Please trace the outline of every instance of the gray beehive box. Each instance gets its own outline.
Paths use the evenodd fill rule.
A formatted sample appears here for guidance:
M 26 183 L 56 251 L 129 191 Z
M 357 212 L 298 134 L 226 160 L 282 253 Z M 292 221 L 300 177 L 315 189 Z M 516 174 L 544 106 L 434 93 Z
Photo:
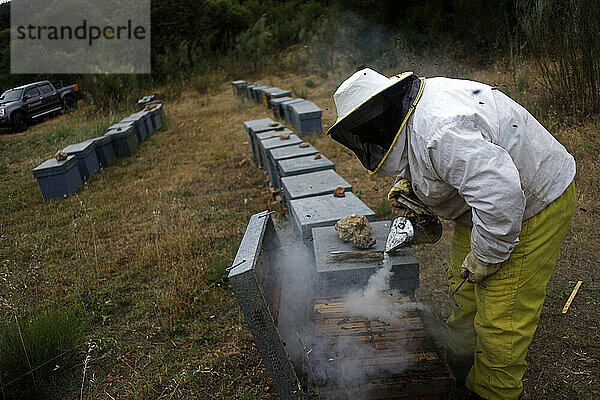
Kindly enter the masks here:
M 279 161 L 277 166 L 279 179 L 283 179 L 284 177 L 300 175 L 325 170 L 335 170 L 335 164 L 325 157 L 322 154 L 319 159 L 315 159 L 315 156 L 307 156 L 284 160 Z
M 278 314 L 280 297 L 281 279 L 276 259 L 273 253 L 280 247 L 279 239 L 276 232 L 269 212 L 263 212 L 252 216 L 247 228 L 228 276 L 228 280 L 235 294 L 265 365 L 269 373 L 275 389 L 280 399 L 285 400 L 307 399 L 301 390 L 300 383 L 278 329 Z
M 289 134 L 289 138 L 285 139 L 278 136 L 265 139 L 257 141 L 260 149 L 260 157 L 262 164 L 265 169 L 265 173 L 269 175 L 269 179 L 276 175 L 273 174 L 269 174 L 269 162 L 267 158 L 267 154 L 273 149 L 277 149 L 281 147 L 296 146 L 303 142 L 297 135 L 293 134 Z M 271 187 L 273 184 L 271 181 Z
M 318 150 L 313 146 L 307 143 L 302 143 L 295 146 L 290 146 L 279 148 L 271 149 L 267 154 L 266 168 L 270 181 L 275 189 L 279 189 L 280 185 L 280 180 L 278 166 L 280 161 L 296 158 L 314 155 L 318 153 Z
M 322 111 L 314 102 L 306 101 L 302 102 L 293 103 L 289 105 L 292 120 L 298 134 L 302 136 L 305 135 L 317 133 L 322 133 Z
M 107 136 L 102 136 L 90 140 L 94 142 L 96 154 L 98 160 L 99 166 L 103 168 L 108 166 L 114 161 L 116 157 L 114 151 L 111 138 Z
M 309 244 L 312 240 L 312 229 L 317 227 L 328 226 L 333 226 L 339 219 L 355 213 L 364 215 L 371 222 L 375 222 L 375 213 L 368 207 L 357 197 L 352 193 L 346 193 L 346 197 L 335 197 L 332 195 L 325 195 L 298 199 L 290 201 L 288 211 L 290 215 L 290 221 L 295 231 L 301 235 L 305 243 Z
M 140 110 L 144 108 L 145 108 L 146 105 L 151 102 L 155 99 L 155 95 L 147 95 L 138 100 L 138 106 Z
M 246 84 L 246 81 L 242 80 L 236 80 L 231 82 L 233 89 L 234 94 L 238 95 L 242 94 L 241 93 L 242 86 Z
M 144 110 L 140 111 L 141 115 L 142 115 L 144 124 L 145 124 L 147 133 L 147 137 L 149 137 L 153 134 L 154 130 L 154 126 L 153 124 L 151 111 L 149 111 L 145 108 Z
M 291 93 L 292 94 L 290 90 L 280 89 L 278 91 L 272 92 L 269 95 L 269 101 L 273 99 L 285 97 L 291 97 Z
M 252 95 L 251 97 L 255 102 L 260 103 L 262 102 L 262 91 L 265 89 L 269 88 L 269 86 L 263 85 L 255 85 L 251 90 Z
M 271 137 L 278 136 L 275 132 L 291 132 L 281 125 L 277 123 L 271 122 L 270 124 L 251 127 L 249 129 L 249 139 L 251 146 L 253 156 L 255 161 L 257 165 L 261 166 L 263 165 L 263 161 L 261 157 L 260 149 L 259 140 L 257 136 L 263 133 L 271 132 Z M 264 135 L 260 138 L 264 139 L 266 136 Z
M 251 133 L 251 129 L 268 128 L 274 128 L 270 125 L 276 123 L 270 118 L 263 118 L 265 119 L 252 120 L 242 122 L 245 129 L 249 148 L 255 161 L 257 160 L 256 146 L 254 142 L 253 131 Z
M 279 120 L 283 120 L 284 118 L 283 111 L 281 107 L 281 103 L 282 103 L 289 100 L 293 100 L 293 98 L 289 96 L 283 96 L 285 97 L 272 98 L 269 103 L 270 103 L 270 108 L 271 108 L 275 119 Z
M 76 156 L 68 156 L 66 160 L 58 161 L 54 158 L 46 161 L 35 168 L 32 172 L 37 181 L 43 196 L 44 200 L 65 197 L 74 194 L 82 184 L 82 178 L 79 169 Z
M 281 186 L 285 203 L 289 206 L 289 202 L 292 200 L 329 194 L 333 194 L 334 190 L 339 187 L 344 188 L 345 193 L 352 192 L 352 186 L 336 172 L 330 169 L 306 174 L 286 177 L 281 179 Z
M 290 107 L 290 105 L 298 103 L 307 101 L 307 100 L 299 98 L 294 98 L 296 99 L 289 100 L 281 103 L 281 108 L 283 112 L 284 120 L 285 122 L 293 125 L 294 124 L 293 117 Z
M 105 136 L 109 136 L 111 139 L 114 152 L 117 158 L 129 156 L 133 155 L 137 151 L 138 145 L 137 136 L 133 125 L 124 125 L 122 126 L 118 126 L 112 129 L 109 129 Z
M 265 106 L 269 107 L 269 101 L 273 93 L 277 93 L 282 91 L 282 89 L 275 87 L 268 87 L 266 88 L 261 90 L 261 101 Z
M 147 127 L 145 120 L 145 114 L 140 111 L 122 119 L 120 122 L 123 123 L 131 123 L 134 127 L 137 135 L 138 143 L 145 141 L 148 136 L 148 132 Z M 114 125 L 108 128 L 110 129 L 116 125 Z
M 258 103 L 263 104 L 266 106 L 268 105 L 268 94 L 271 92 L 282 90 L 276 87 L 266 86 L 262 86 L 264 87 L 259 88 L 257 93 L 258 97 Z
M 265 169 L 269 168 L 268 167 L 267 155 L 270 150 L 273 149 L 290 146 L 298 145 L 303 142 L 297 135 L 293 134 L 288 134 L 290 135 L 288 139 L 282 139 L 279 135 L 275 137 L 257 141 L 260 151 L 261 162 Z
M 247 83 L 243 89 L 242 96 L 248 99 L 250 99 L 252 96 L 252 90 L 256 85 L 257 84 L 249 83 L 248 85 Z
M 263 158 L 266 154 L 261 151 L 260 142 L 268 139 L 277 138 L 283 134 L 288 134 L 292 135 L 293 131 L 289 130 L 288 128 L 280 127 L 281 128 L 267 130 L 254 134 L 255 151 L 257 155 L 257 164 L 266 168 L 268 167 L 267 159 Z
M 163 106 L 163 102 L 153 103 L 148 105 L 145 109 L 150 115 L 150 120 L 152 124 L 153 131 L 157 131 L 162 128 Z
M 84 179 L 88 179 L 96 173 L 99 169 L 99 164 L 95 149 L 95 143 L 91 139 L 77 144 L 69 145 L 62 150 L 69 155 L 72 155 L 76 157 L 79 170 L 82 178 Z
M 379 268 L 383 266 L 383 261 L 357 262 L 347 262 L 331 261 L 331 251 L 347 251 L 366 250 L 354 247 L 352 243 L 343 242 L 339 237 L 338 233 L 333 226 L 325 227 L 314 228 L 312 234 L 314 239 L 313 243 L 317 272 L 318 292 L 321 297 L 334 297 L 343 296 L 350 290 L 364 288 L 372 274 Z M 393 274 L 390 279 L 390 289 L 395 289 L 412 294 L 419 284 L 419 265 L 410 247 L 397 255 L 390 256 Z M 367 250 L 383 252 L 385 247 L 391 221 L 380 221 L 370 223 L 372 229 L 371 236 L 376 239 L 376 244 Z

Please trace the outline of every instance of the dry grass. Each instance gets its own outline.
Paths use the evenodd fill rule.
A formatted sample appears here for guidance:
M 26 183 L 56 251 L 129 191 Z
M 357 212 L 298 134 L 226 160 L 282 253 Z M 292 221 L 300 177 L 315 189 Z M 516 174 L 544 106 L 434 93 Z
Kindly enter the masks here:
M 40 306 L 55 307 L 65 304 L 81 304 L 91 319 L 87 340 L 97 344 L 86 372 L 83 398 L 238 399 L 275 398 L 268 390 L 270 381 L 231 290 L 223 278 L 225 266 L 230 265 L 250 215 L 265 209 L 282 209 L 269 196 L 263 173 L 243 161 L 248 155 L 241 121 L 269 116 L 265 107 L 239 102 L 226 82 L 212 93 L 203 96 L 190 88 L 179 97 L 171 93 L 165 106 L 167 122 L 164 130 L 153 135 L 133 157 L 121 160 L 92 178 L 76 196 L 44 203 L 30 170 L 58 147 L 44 138 L 60 130 L 62 125 L 77 126 L 86 112 L 71 114 L 36 126 L 22 135 L 0 135 L 0 181 L 2 185 L 0 227 L 0 305 L 5 314 Z M 527 399 L 596 398 L 599 393 L 598 330 L 598 275 L 596 249 L 600 246 L 597 174 L 598 120 L 579 125 L 560 125 L 553 131 L 578 160 L 578 208 L 551 284 L 542 319 L 529 356 L 531 366 L 525 381 Z M 352 184 L 357 194 L 372 208 L 377 210 L 393 179 L 369 176 L 349 152 L 323 135 L 309 139 L 336 164 L 337 171 Z M 452 226 L 448 224 L 441 244 L 416 250 L 422 266 L 420 297 L 432 304 L 441 304 L 437 313 L 441 320 L 449 311 L 444 278 Z M 324 126 L 332 124 L 336 117 L 331 95 L 348 71 L 338 71 L 325 79 L 317 75 L 287 75 L 256 77 L 257 82 L 300 90 L 324 109 Z M 515 86 L 514 74 L 495 70 L 471 71 L 453 67 L 454 75 Z M 559 315 L 573 282 L 581 278 L 585 282 L 568 315 Z M 60 398 L 79 398 L 80 379 Z M 424 72 L 430 75 L 443 73 L 433 62 Z M 61 140 L 70 141 L 82 134 L 70 132 Z M 94 121 L 83 121 L 82 130 Z M 105 116 L 105 124 L 117 116 Z M 81 361 L 87 356 L 82 348 Z

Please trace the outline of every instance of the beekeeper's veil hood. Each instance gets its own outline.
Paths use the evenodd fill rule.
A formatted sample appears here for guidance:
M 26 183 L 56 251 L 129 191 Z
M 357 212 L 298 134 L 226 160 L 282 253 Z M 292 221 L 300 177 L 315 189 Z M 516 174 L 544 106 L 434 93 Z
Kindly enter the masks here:
M 379 171 L 394 147 L 394 153 L 403 154 L 406 141 L 405 137 L 400 138 L 402 130 L 420 97 L 424 84 L 424 79 L 418 77 L 411 72 L 405 73 L 389 78 L 369 68 L 365 68 L 357 72 L 341 84 L 334 94 L 334 98 L 338 115 L 337 121 L 327 132 L 332 138 L 354 152 L 364 167 L 373 174 Z

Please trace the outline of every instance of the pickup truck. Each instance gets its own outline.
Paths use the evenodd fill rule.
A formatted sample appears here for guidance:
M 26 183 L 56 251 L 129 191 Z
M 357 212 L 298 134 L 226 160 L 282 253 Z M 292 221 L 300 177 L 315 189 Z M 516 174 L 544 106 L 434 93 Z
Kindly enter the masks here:
M 82 97 L 79 88 L 76 84 L 64 87 L 60 84 L 55 85 L 49 81 L 40 81 L 15 88 L 5 91 L 0 97 L 0 127 L 11 127 L 18 132 L 24 132 L 28 127 L 30 122 L 43 116 L 63 110 L 68 110 L 76 107 L 77 103 Z

